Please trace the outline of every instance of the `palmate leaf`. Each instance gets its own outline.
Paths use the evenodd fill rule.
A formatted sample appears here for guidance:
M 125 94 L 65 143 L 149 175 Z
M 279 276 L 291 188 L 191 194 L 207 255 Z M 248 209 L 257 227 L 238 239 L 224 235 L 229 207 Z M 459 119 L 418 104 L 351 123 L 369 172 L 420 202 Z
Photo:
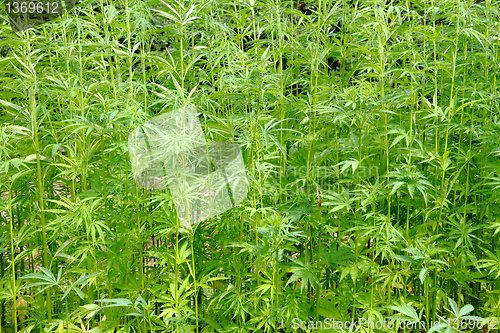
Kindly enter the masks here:
M 61 266 L 59 270 L 57 280 L 55 277 L 49 270 L 41 266 L 40 269 L 44 274 L 38 273 L 33 273 L 22 276 L 21 279 L 36 279 L 43 280 L 43 282 L 37 282 L 29 284 L 20 289 L 28 289 L 33 287 L 45 285 L 45 287 L 39 290 L 37 294 L 41 293 L 47 289 L 52 287 L 57 286 L 61 288 L 60 284 L 61 280 L 62 272 L 63 267 Z
M 316 206 L 312 205 L 307 197 L 306 197 L 291 201 L 293 200 L 288 201 L 281 206 L 285 208 L 284 212 L 290 219 L 291 223 L 298 221 L 307 216 L 312 212 L 315 207 Z
M 450 305 L 451 309 L 445 309 L 449 312 L 455 316 L 453 317 L 460 318 L 465 318 L 467 314 L 473 311 L 474 307 L 473 306 L 469 304 L 465 305 L 460 309 L 459 309 L 457 304 L 452 298 L 448 297 L 448 301 Z
M 403 185 L 406 183 L 403 181 L 393 181 L 395 182 L 391 182 L 386 186 L 393 186 L 393 187 L 390 193 L 392 195 Z
M 103 272 L 98 272 L 100 273 L 93 273 L 89 275 L 88 275 L 84 273 L 82 277 L 81 277 L 70 285 L 66 290 L 61 299 L 62 300 L 68 295 L 71 290 L 74 290 L 77 294 L 83 301 L 84 297 L 84 296 L 82 292 L 77 286 L 79 285 L 83 286 L 88 283 L 91 278 L 101 274 Z
M 478 263 L 481 268 L 489 268 L 489 274 L 494 274 L 495 272 L 497 273 L 495 277 L 497 280 L 500 276 L 500 250 L 498 250 L 494 253 L 491 251 L 487 249 L 483 249 L 488 257 L 488 258 L 479 260 Z
M 291 267 L 290 269 L 293 273 L 287 282 L 285 286 L 287 286 L 295 281 L 300 280 L 301 284 L 301 293 L 305 287 L 309 283 L 314 288 L 316 288 L 316 284 L 320 282 L 317 276 L 317 270 L 312 268 L 308 265 L 304 264 L 303 262 L 298 259 L 292 257 L 285 256 L 297 265 Z
M 433 327 L 427 332 L 432 333 L 438 331 L 441 329 L 447 329 L 443 332 L 456 332 L 457 324 L 460 325 L 463 321 L 470 322 L 475 322 L 475 324 L 479 326 L 479 322 L 484 324 L 488 320 L 477 316 L 466 315 L 474 310 L 474 308 L 472 305 L 468 304 L 463 307 L 459 310 L 457 303 L 452 299 L 448 297 L 448 301 L 450 305 L 451 309 L 444 308 L 453 315 L 453 322 L 450 322 L 450 325 L 448 325 L 449 319 L 448 320 L 438 315 L 440 320 L 438 325 L 433 325 Z
M 27 274 L 21 277 L 21 279 L 38 279 L 43 280 L 54 285 L 57 285 L 60 281 L 62 271 L 63 267 L 61 266 L 58 274 L 58 278 L 56 279 L 54 275 L 47 269 L 43 267 L 40 267 L 40 270 L 45 274 L 37 273 L 33 273 Z
M 332 266 L 349 266 L 348 260 L 351 259 L 355 258 L 355 257 L 351 248 L 341 248 L 341 249 L 337 251 L 332 248 L 336 247 L 332 245 L 330 249 L 330 251 L 322 253 L 322 259 Z
M 273 287 L 273 284 L 271 283 L 261 283 L 254 292 L 254 293 L 259 294 L 259 297 L 263 297 L 261 296 Z
M 326 206 L 335 206 L 328 212 L 330 213 L 342 210 L 351 210 L 352 208 L 351 204 L 356 200 L 356 198 L 352 198 L 345 190 L 341 193 L 331 192 L 327 192 L 329 193 L 322 196 L 329 201 L 324 202 L 323 205 Z
M 404 315 L 405 316 L 394 316 L 390 317 L 391 319 L 402 320 L 409 320 L 415 322 L 419 322 L 422 315 L 424 309 L 421 310 L 419 315 L 416 311 L 411 304 L 407 304 L 403 302 L 401 306 L 388 306 L 386 307 L 390 309 L 398 312 Z
M 353 176 L 354 174 L 359 165 L 359 161 L 353 158 L 350 158 L 349 160 L 341 162 L 334 167 L 342 165 L 341 173 L 344 173 L 350 166 L 352 169 Z
M 421 172 L 413 171 L 414 167 L 412 165 L 410 173 L 406 168 L 396 168 L 396 171 L 387 172 L 386 176 L 395 179 L 387 184 L 386 187 L 392 186 L 391 195 L 395 193 L 401 187 L 406 184 L 408 192 L 411 198 L 413 198 L 415 189 L 418 189 L 424 198 L 426 205 L 428 201 L 427 192 L 427 187 L 434 187 L 430 182 L 426 180 L 424 176 Z

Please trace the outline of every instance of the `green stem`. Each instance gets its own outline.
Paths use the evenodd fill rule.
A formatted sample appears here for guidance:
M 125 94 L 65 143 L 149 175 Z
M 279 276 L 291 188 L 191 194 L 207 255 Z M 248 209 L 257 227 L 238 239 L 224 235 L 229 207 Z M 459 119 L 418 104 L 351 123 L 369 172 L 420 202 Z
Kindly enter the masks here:
M 12 200 L 12 184 L 8 192 L 9 199 L 9 206 L 10 238 L 11 256 L 12 264 L 11 262 L 12 268 L 12 272 L 13 304 L 13 312 L 14 314 L 13 319 L 14 323 L 15 333 L 17 333 L 18 329 L 17 316 L 17 295 L 16 284 L 15 261 L 15 255 L 14 240 L 13 229 L 14 231 L 13 225 Z

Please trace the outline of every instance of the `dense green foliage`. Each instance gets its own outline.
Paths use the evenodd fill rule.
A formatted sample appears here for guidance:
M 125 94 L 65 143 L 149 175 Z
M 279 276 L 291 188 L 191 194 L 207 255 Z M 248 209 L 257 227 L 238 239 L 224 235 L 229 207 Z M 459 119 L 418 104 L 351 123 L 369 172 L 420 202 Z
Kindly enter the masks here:
M 3 8 L 0 29 L 0 122 L 1 332 L 89 332 L 293 332 L 292 318 L 308 321 L 332 318 L 342 321 L 364 317 L 375 321 L 394 316 L 431 323 L 440 319 L 466 318 L 471 315 L 495 321 L 500 315 L 500 161 L 500 124 L 498 95 L 500 3 L 457 0 L 354 1 L 283 2 L 195 0 L 187 1 L 96 0 L 83 2 L 60 18 L 30 30 L 13 33 Z M 189 227 L 179 225 L 169 190 L 144 190 L 135 185 L 127 144 L 129 132 L 155 115 L 191 104 L 196 105 L 208 140 L 238 143 L 243 149 L 250 189 L 245 202 L 217 217 Z

